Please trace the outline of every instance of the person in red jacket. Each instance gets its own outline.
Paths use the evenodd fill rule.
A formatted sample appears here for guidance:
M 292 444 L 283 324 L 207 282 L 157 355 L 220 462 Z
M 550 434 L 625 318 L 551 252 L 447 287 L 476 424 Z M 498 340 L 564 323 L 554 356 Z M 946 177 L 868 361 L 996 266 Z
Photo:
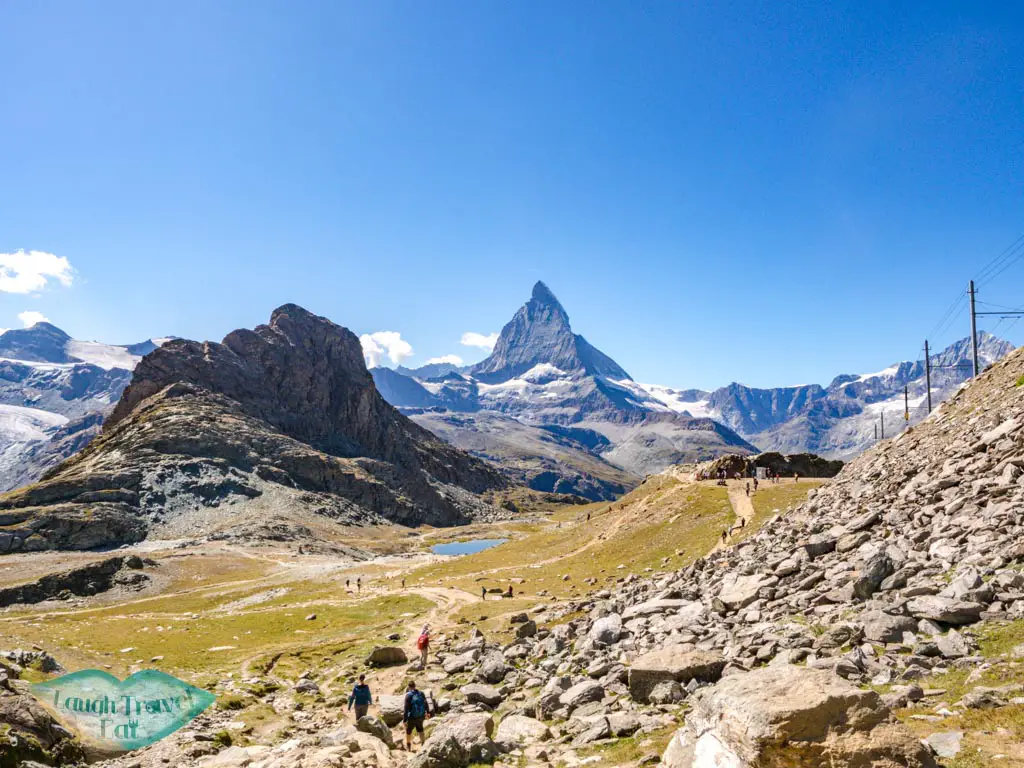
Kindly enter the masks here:
M 417 648 L 420 653 L 420 671 L 426 668 L 429 650 L 430 640 L 429 625 L 425 625 L 420 635 L 417 640 Z

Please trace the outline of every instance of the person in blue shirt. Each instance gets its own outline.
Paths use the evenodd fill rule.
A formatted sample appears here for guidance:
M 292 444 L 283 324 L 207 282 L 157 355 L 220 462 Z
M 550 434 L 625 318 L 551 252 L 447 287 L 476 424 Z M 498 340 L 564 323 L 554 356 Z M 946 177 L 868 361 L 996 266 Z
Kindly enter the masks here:
M 369 687 L 365 682 L 365 675 L 360 674 L 358 681 L 348 699 L 348 707 L 350 711 L 354 703 L 355 709 L 355 717 L 357 721 L 362 717 L 367 715 L 369 706 L 373 703 L 371 691 Z

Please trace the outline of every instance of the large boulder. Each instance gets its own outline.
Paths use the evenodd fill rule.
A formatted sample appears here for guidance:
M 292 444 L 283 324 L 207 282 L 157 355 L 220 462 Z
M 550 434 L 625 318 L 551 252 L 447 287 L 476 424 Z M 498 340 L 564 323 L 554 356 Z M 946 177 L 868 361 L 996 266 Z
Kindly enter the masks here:
M 476 649 L 472 649 L 460 654 L 446 657 L 442 665 L 445 672 L 450 675 L 465 671 L 471 668 L 476 664 L 480 657 L 480 651 Z
M 371 715 L 366 715 L 358 719 L 356 726 L 358 731 L 369 734 L 383 741 L 390 749 L 395 747 L 393 736 L 389 727 L 380 719 Z
M 396 726 L 403 721 L 404 711 L 404 696 L 400 695 L 382 695 L 376 698 L 379 709 L 381 718 L 389 728 Z
M 919 619 L 927 619 L 944 624 L 962 625 L 977 622 L 980 618 L 980 614 L 985 610 L 985 606 L 975 602 L 958 600 L 954 598 L 933 595 L 916 597 L 908 602 L 906 608 L 911 615 Z
M 418 754 L 410 764 L 415 768 L 462 768 L 472 763 L 492 762 L 499 753 L 497 746 L 491 739 L 494 729 L 494 721 L 490 715 L 483 713 L 470 713 L 447 717 L 436 726 Z
M 561 694 L 559 698 L 559 703 L 571 711 L 583 705 L 588 703 L 601 701 L 604 697 L 605 693 L 603 688 L 598 682 L 591 680 L 586 680 L 570 687 Z
M 589 634 L 590 639 L 598 646 L 607 646 L 618 642 L 622 634 L 622 617 L 618 614 L 614 613 L 596 620 L 591 627 Z
M 661 759 L 665 768 L 810 768 L 827 765 L 831 768 L 866 768 L 871 765 L 887 768 L 935 768 L 931 752 L 903 726 L 895 722 L 876 692 L 859 689 L 830 672 L 781 664 L 726 677 L 714 687 L 697 692 L 683 728 L 677 731 Z
M 61 765 L 79 762 L 85 757 L 81 745 L 32 696 L 12 693 L 0 690 L 0 727 L 0 742 L 0 765 L 19 765 L 22 761 Z
M 408 663 L 408 658 L 406 652 L 401 647 L 393 646 L 378 646 L 371 651 L 366 660 L 366 664 L 372 666 L 386 666 L 404 664 Z
M 913 632 L 917 630 L 918 621 L 908 616 L 901 616 L 889 614 L 879 611 L 872 611 L 864 613 L 861 618 L 864 630 L 864 636 L 866 640 L 882 643 L 896 643 L 901 642 L 904 632 Z
M 497 689 L 492 686 L 478 683 L 473 683 L 462 687 L 461 692 L 465 697 L 467 702 L 474 704 L 483 704 L 489 707 L 494 707 L 501 703 L 503 696 Z
M 706 651 L 695 651 L 687 646 L 674 645 L 655 650 L 637 658 L 628 671 L 628 681 L 630 693 L 634 700 L 647 703 L 651 692 L 662 682 L 673 681 L 684 685 L 692 680 L 704 683 L 713 683 L 719 680 L 726 663 L 725 659 L 718 653 Z
M 718 598 L 728 610 L 738 610 L 748 605 L 757 599 L 760 591 L 763 587 L 775 584 L 778 580 L 773 577 L 765 577 L 757 574 L 746 576 L 731 573 L 723 579 Z
M 476 671 L 476 675 L 479 680 L 488 683 L 498 683 L 505 679 L 508 669 L 503 655 L 498 649 L 487 653 L 481 658 L 479 666 Z
M 524 715 L 508 715 L 499 723 L 494 740 L 498 745 L 505 749 L 511 749 L 549 740 L 551 732 L 547 725 L 540 721 Z

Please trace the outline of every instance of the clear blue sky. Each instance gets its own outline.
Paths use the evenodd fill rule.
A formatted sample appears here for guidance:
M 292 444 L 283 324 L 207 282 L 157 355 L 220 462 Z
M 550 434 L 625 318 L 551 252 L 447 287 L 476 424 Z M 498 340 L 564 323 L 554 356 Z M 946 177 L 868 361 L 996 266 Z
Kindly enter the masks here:
M 4 52 L 0 84 L 0 254 L 32 249 L 66 258 L 75 272 L 70 287 L 51 277 L 39 293 L 0 292 L 0 327 L 16 326 L 21 311 L 38 311 L 77 337 L 124 343 L 164 334 L 217 339 L 232 328 L 262 323 L 277 304 L 297 302 L 361 333 L 396 330 L 415 350 L 407 365 L 454 352 L 470 362 L 483 354 L 458 344 L 463 332 L 497 332 L 542 278 L 563 301 L 576 329 L 642 381 L 709 388 L 735 380 L 762 386 L 827 381 L 840 372 L 876 370 L 914 354 L 966 281 L 1024 231 L 1024 11 L 1017 3 L 788 3 L 327 1 L 43 2 L 0 5 Z M 983 287 L 982 298 L 1008 305 L 1024 305 L 1024 259 Z M 955 327 L 932 339 L 934 347 L 968 333 L 962 315 Z M 1024 321 L 1009 336 L 1024 343 Z

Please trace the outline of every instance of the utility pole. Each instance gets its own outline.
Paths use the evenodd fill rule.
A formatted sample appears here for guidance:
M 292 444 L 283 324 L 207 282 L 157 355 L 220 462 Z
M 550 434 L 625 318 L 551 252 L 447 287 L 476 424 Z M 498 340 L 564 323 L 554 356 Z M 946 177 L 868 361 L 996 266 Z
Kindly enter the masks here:
M 874 425 L 874 438 L 876 442 L 878 439 L 878 425 L 876 422 Z
M 969 280 L 969 294 L 970 302 L 971 324 L 972 365 L 972 378 L 976 377 L 979 372 L 976 324 L 975 291 L 974 280 Z
M 880 412 L 881 435 L 881 439 L 885 440 L 884 427 L 884 411 Z
M 905 405 L 905 414 L 904 412 L 905 421 L 908 422 L 910 417 L 909 412 L 909 404 L 908 385 L 905 385 L 904 389 Z
M 931 367 L 930 367 L 929 344 L 926 339 L 924 344 L 925 358 L 926 379 L 927 401 L 927 410 L 929 414 L 932 409 L 930 378 Z

